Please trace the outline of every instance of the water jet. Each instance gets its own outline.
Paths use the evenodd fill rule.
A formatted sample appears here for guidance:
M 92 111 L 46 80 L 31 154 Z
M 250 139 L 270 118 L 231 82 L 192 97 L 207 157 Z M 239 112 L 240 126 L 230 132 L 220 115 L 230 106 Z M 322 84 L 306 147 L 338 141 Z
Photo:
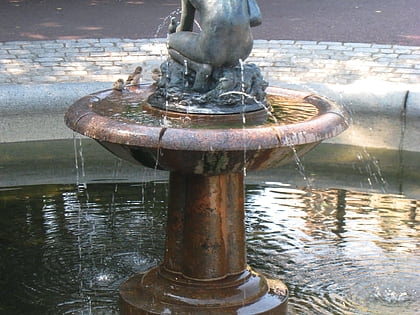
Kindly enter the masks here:
M 96 140 L 112 153 L 127 161 L 170 172 L 167 230 L 165 255 L 162 263 L 144 274 L 134 275 L 120 287 L 120 313 L 125 314 L 286 314 L 288 294 L 286 286 L 280 282 L 260 275 L 247 265 L 245 246 L 244 205 L 244 171 L 255 171 L 279 166 L 293 161 L 296 155 L 301 156 L 325 139 L 336 136 L 347 128 L 350 120 L 347 112 L 336 104 L 324 98 L 310 93 L 267 86 L 256 66 L 243 67 L 241 60 L 245 60 L 252 48 L 251 27 L 261 23 L 258 6 L 254 0 L 244 1 L 221 1 L 209 7 L 208 1 L 182 2 L 182 16 L 176 32 L 169 35 L 168 47 L 170 60 L 162 64 L 162 78 L 158 84 L 131 85 L 121 90 L 107 90 L 91 94 L 79 100 L 70 107 L 65 116 L 67 126 L 79 133 Z M 197 34 L 192 31 L 195 10 L 201 15 L 201 32 Z

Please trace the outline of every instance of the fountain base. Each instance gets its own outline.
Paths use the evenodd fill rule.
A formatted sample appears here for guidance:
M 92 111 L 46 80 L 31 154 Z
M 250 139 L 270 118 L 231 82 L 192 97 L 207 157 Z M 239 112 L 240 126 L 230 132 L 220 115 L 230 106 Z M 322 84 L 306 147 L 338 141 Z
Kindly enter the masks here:
M 265 277 L 254 272 L 247 266 L 245 245 L 244 200 L 244 173 L 233 173 L 214 175 L 187 174 L 176 172 L 170 172 L 168 215 L 165 258 L 162 264 L 143 275 L 136 275 L 124 283 L 120 289 L 120 313 L 125 315 L 142 314 L 278 314 L 286 314 L 288 294 L 286 286 L 279 282 L 266 280 Z
M 120 314 L 140 315 L 147 314 L 255 314 L 277 315 L 287 314 L 287 304 L 288 292 L 286 286 L 280 281 L 267 280 L 262 276 L 249 269 L 237 275 L 229 276 L 224 279 L 208 281 L 202 281 L 185 278 L 181 275 L 168 272 L 161 266 L 153 269 L 144 274 L 137 274 L 126 281 L 120 288 Z

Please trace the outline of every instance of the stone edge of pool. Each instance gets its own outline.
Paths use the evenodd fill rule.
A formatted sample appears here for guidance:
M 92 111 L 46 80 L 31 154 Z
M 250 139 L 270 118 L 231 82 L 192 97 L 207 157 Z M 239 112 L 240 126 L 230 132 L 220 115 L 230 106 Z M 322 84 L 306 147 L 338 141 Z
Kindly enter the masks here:
M 308 90 L 333 100 L 347 108 L 353 117 L 352 127 L 339 136 L 326 142 L 397 150 L 401 149 L 409 151 L 420 152 L 420 86 L 413 84 L 406 84 L 372 81 L 343 85 L 310 83 L 295 85 L 282 82 L 270 82 L 270 85 L 301 90 Z M 65 111 L 71 104 L 84 95 L 112 87 L 112 82 L 83 83 L 25 84 L 16 85 L 8 84 L 0 85 L 0 143 L 61 139 L 73 138 L 73 133 L 65 126 L 63 118 Z

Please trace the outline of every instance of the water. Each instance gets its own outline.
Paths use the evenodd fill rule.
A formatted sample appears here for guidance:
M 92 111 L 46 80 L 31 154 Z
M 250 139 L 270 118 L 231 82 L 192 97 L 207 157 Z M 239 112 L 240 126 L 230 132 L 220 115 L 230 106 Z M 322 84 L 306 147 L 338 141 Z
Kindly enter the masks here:
M 283 280 L 290 289 L 290 314 L 415 314 L 420 312 L 419 252 L 420 230 L 417 214 L 420 203 L 420 190 L 418 178 L 418 154 L 405 154 L 406 174 L 402 183 L 393 161 L 399 161 L 397 152 L 381 152 L 367 149 L 322 145 L 303 158 L 306 173 L 313 179 L 310 192 L 295 165 L 248 175 L 246 189 L 246 223 L 248 263 L 271 277 Z M 145 271 L 163 258 L 167 192 L 167 173 L 159 171 L 135 168 L 110 156 L 92 141 L 82 140 L 86 189 L 78 189 L 74 167 L 73 144 L 71 140 L 45 143 L 1 145 L 0 204 L 0 261 L 1 279 L 0 314 L 118 314 L 118 286 L 133 273 Z M 380 173 L 387 184 L 384 194 L 382 180 L 366 186 L 368 170 L 358 158 L 360 152 L 380 162 Z M 58 171 L 70 173 L 67 177 L 48 176 L 53 160 Z M 29 163 L 30 158 L 25 149 L 38 158 Z M 401 185 L 410 197 L 398 193 Z M 40 168 L 31 173 L 35 165 Z
M 167 35 L 168 29 L 170 23 L 172 18 L 174 18 L 179 17 L 181 13 L 181 9 L 179 8 L 176 9 L 169 13 L 158 26 L 153 37 L 156 38 L 164 34 Z
M 92 102 L 92 111 L 100 115 L 127 122 L 127 121 L 137 123 L 146 126 L 158 126 L 177 128 L 221 128 L 225 127 L 232 128 L 242 128 L 257 125 L 261 125 L 261 122 L 252 120 L 247 121 L 244 114 L 242 120 L 234 123 L 219 122 L 212 120 L 210 126 L 205 119 L 187 119 L 176 117 L 170 117 L 165 115 L 163 119 L 150 112 L 147 105 L 139 102 L 139 97 L 134 94 L 120 94 L 116 95 L 109 92 L 105 92 L 100 96 L 103 100 L 96 102 Z M 266 126 L 282 125 L 308 121 L 319 114 L 318 108 L 314 105 L 302 100 L 289 97 L 284 97 L 276 95 L 267 95 L 267 100 L 272 109 L 267 120 L 264 124 Z M 232 94 L 242 94 L 242 92 L 232 92 Z M 246 94 L 241 95 L 246 97 Z
M 420 310 L 420 286 L 417 273 L 420 260 L 418 256 L 419 228 L 415 215 L 420 202 L 398 196 L 362 193 L 338 189 L 312 190 L 310 195 L 305 189 L 293 188 L 280 182 L 263 182 L 247 185 L 246 193 L 248 253 L 249 263 L 263 272 L 286 282 L 291 292 L 290 302 L 292 314 L 311 314 L 315 311 L 324 314 L 413 314 Z M 167 182 L 149 182 L 142 186 L 138 184 L 120 184 L 117 192 L 112 184 L 88 184 L 89 200 L 72 185 L 46 185 L 17 187 L 13 190 L 3 190 L 1 199 L 2 217 L 0 225 L 2 260 L 2 295 L 0 309 L 6 314 L 103 314 L 117 313 L 117 291 L 121 282 L 134 273 L 146 270 L 162 259 L 164 246 L 165 209 Z
M 267 273 L 281 275 L 291 291 L 292 314 L 415 314 L 420 311 L 420 285 L 418 271 L 420 260 L 418 256 L 419 232 L 418 222 L 413 215 L 420 205 L 419 201 L 407 199 L 397 196 L 363 193 L 339 189 L 313 190 L 309 194 L 306 189 L 292 189 L 280 183 L 267 183 L 248 188 L 248 207 L 260 210 L 248 212 L 248 247 L 249 263 L 262 269 Z
M 144 271 L 159 262 L 163 252 L 163 241 L 155 235 L 161 235 L 164 228 L 164 217 L 166 185 L 157 183 L 151 183 L 145 186 L 145 192 L 150 198 L 142 202 L 140 194 L 142 190 L 139 184 L 127 185 L 120 185 L 117 193 L 113 184 L 88 185 L 89 198 L 74 185 L 47 185 L 18 187 L 14 190 L 1 191 L 2 196 L 1 200 L 2 218 L 0 237 L 2 257 L 0 266 L 2 270 L 0 314 L 103 314 L 117 313 L 117 292 L 122 280 L 137 272 Z M 152 200 L 151 193 L 163 198 Z

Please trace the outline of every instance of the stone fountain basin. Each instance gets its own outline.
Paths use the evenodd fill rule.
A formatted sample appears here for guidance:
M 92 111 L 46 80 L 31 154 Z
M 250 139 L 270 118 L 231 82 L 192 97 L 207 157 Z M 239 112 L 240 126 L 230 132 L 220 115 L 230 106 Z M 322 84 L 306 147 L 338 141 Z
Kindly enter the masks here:
M 245 168 L 252 171 L 275 167 L 288 163 L 307 152 L 322 141 L 340 134 L 349 126 L 350 118 L 347 112 L 334 102 L 313 94 L 299 91 L 274 87 L 267 88 L 267 98 L 282 99 L 285 107 L 292 103 L 296 112 L 296 104 L 307 104 L 315 109 L 315 114 L 299 119 L 253 125 L 245 125 L 234 127 L 218 127 L 217 123 L 224 120 L 230 121 L 229 115 L 209 115 L 202 127 L 191 128 L 164 124 L 153 125 L 138 123 L 128 118 L 114 117 L 104 111 L 108 106 L 114 108 L 110 111 L 115 114 L 115 108 L 121 108 L 128 102 L 132 104 L 142 104 L 154 90 L 153 84 L 152 85 L 131 86 L 122 91 L 108 90 L 91 94 L 75 102 L 68 110 L 65 116 L 66 125 L 78 133 L 94 139 L 114 154 L 125 160 L 153 168 L 176 172 L 213 175 L 236 172 L 240 172 Z M 283 110 L 281 106 L 272 108 L 274 112 Z M 172 115 L 161 110 L 160 116 Z M 216 122 L 212 127 L 211 121 Z M 189 119 L 190 115 L 184 115 Z

